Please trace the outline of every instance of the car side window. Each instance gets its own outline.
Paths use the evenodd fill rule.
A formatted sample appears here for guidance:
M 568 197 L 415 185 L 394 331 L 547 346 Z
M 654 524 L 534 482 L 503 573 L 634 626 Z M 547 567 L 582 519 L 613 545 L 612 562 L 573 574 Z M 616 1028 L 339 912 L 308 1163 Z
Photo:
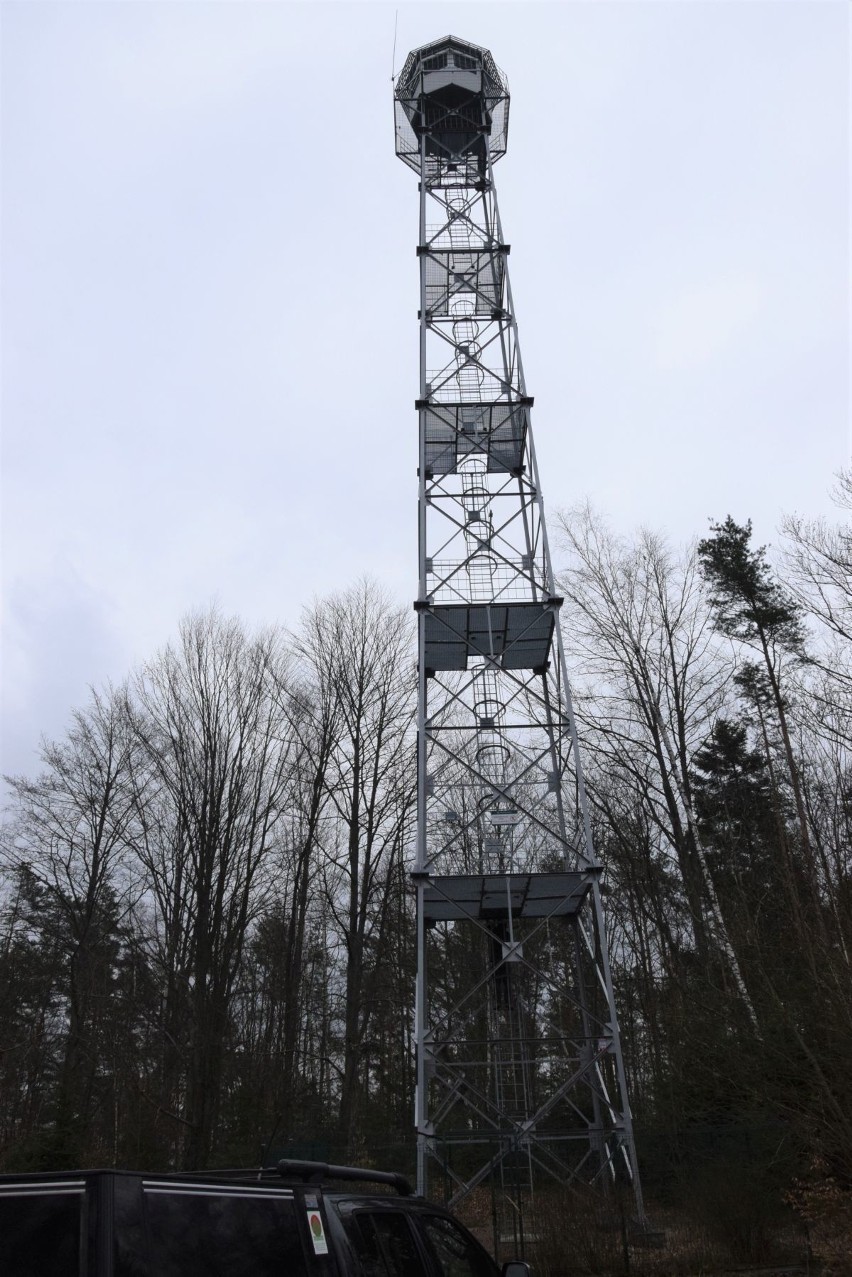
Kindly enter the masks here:
M 83 1182 L 66 1183 L 60 1182 L 54 1185 L 44 1185 L 41 1190 L 22 1186 L 4 1191 L 0 1198 L 0 1266 L 7 1277 L 77 1277 L 80 1271 L 81 1243 L 81 1229 L 84 1219 L 85 1190 Z
M 496 1277 L 498 1270 L 494 1262 L 483 1248 L 468 1234 L 451 1220 L 441 1216 L 423 1216 L 420 1221 L 438 1264 L 442 1277 Z
M 283 1194 L 255 1193 L 248 1189 L 218 1189 L 214 1187 L 151 1183 L 144 1186 L 145 1209 L 149 1244 L 149 1269 L 157 1277 L 254 1277 L 258 1274 L 304 1272 L 304 1252 L 300 1241 L 294 1201 Z
M 356 1227 L 352 1240 L 361 1263 L 364 1277 L 426 1277 L 417 1246 L 406 1216 L 400 1211 L 364 1212 L 359 1211 L 355 1217 Z

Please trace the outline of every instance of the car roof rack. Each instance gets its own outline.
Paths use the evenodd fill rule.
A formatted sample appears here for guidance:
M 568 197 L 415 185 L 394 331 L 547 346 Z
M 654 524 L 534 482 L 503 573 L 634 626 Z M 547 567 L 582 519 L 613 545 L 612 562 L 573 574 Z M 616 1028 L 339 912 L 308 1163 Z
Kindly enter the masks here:
M 385 1184 L 395 1189 L 400 1196 L 408 1197 L 413 1195 L 413 1189 L 408 1179 L 401 1173 L 377 1171 L 366 1168 L 336 1165 L 323 1162 L 286 1159 L 282 1159 L 277 1162 L 276 1169 L 283 1178 L 298 1179 L 316 1185 L 328 1179 Z
M 231 1179 L 245 1181 L 257 1180 L 263 1176 L 273 1176 L 276 1172 L 275 1167 L 263 1167 L 256 1166 L 231 1168 L 227 1167 L 211 1168 L 200 1170 L 183 1170 L 144 1172 L 146 1176 L 150 1174 L 171 1179 Z

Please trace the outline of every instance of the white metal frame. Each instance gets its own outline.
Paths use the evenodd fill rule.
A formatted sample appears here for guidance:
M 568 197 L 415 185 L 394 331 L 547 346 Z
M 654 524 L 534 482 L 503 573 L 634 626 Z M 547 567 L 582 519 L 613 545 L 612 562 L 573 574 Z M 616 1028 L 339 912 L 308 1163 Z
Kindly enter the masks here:
M 419 175 L 420 351 L 419 435 L 418 812 L 414 881 L 417 897 L 416 1069 L 417 1188 L 426 1194 L 430 1163 L 439 1165 L 454 1205 L 485 1181 L 527 1199 L 542 1180 L 606 1185 L 621 1176 L 632 1184 L 638 1218 L 644 1215 L 601 902 L 601 866 L 595 854 L 567 675 L 541 489 L 508 270 L 509 247 L 503 236 L 492 167 L 505 151 L 509 90 L 488 51 L 449 36 L 410 54 L 396 82 L 397 153 Z

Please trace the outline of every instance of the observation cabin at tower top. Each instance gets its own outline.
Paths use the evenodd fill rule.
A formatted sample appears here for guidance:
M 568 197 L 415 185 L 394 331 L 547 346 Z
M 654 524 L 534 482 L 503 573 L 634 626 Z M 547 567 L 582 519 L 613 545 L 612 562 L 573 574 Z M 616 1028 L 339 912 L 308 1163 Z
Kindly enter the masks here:
M 417 172 L 421 172 L 421 145 L 425 142 L 426 178 L 452 184 L 485 179 L 489 154 L 492 164 L 506 153 L 509 104 L 508 82 L 488 50 L 450 35 L 411 52 L 397 78 L 395 90 L 396 154 Z

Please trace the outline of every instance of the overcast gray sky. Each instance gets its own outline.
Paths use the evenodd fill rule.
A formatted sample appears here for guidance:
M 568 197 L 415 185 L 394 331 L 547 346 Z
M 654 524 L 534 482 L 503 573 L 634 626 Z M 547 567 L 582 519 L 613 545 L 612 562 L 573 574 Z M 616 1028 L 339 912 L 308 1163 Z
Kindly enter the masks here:
M 842 0 L 459 4 L 5 1 L 2 5 L 3 770 L 33 771 L 40 734 L 58 735 L 90 685 L 118 678 L 171 637 L 184 612 L 214 600 L 250 622 L 296 622 L 304 604 L 369 572 L 406 604 L 416 590 L 417 180 L 393 155 L 391 80 L 395 8 L 398 12 L 397 70 L 409 49 L 450 32 L 491 48 L 512 89 L 508 155 L 495 170 L 548 508 L 590 498 L 624 532 L 644 522 L 684 541 L 729 512 L 771 542 L 782 512 L 829 513 L 828 487 L 849 456 L 849 6 Z

